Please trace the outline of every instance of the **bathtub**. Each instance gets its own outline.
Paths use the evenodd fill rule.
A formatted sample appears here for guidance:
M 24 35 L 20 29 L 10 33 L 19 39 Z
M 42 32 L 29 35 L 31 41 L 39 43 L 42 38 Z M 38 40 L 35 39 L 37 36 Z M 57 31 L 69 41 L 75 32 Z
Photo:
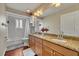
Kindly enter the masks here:
M 24 44 L 23 40 L 7 40 L 7 51 L 16 49 L 17 48 L 23 47 L 24 45 Z

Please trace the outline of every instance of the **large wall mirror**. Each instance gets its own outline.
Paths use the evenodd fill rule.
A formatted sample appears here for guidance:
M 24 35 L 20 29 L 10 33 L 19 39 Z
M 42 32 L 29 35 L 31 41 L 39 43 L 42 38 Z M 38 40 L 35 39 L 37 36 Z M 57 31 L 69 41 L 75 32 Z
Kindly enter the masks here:
M 47 33 L 56 34 L 58 35 L 62 33 L 63 35 L 67 35 L 67 36 L 76 36 L 79 37 L 79 4 L 75 4 L 75 3 L 64 3 L 59 6 L 59 7 L 56 8 L 54 7 L 49 8 L 45 11 L 45 13 L 42 15 L 45 16 L 43 20 L 41 20 L 41 22 L 44 27 L 48 28 L 49 30 Z M 50 15 L 47 15 L 48 12 Z M 47 16 L 46 15 L 47 15 Z

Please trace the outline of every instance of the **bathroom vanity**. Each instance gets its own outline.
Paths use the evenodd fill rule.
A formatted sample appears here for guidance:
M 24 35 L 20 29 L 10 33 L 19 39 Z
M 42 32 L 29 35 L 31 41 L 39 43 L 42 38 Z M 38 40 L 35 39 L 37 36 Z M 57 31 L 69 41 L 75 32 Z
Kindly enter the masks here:
M 57 36 L 44 35 L 44 36 L 37 34 L 32 34 L 30 35 L 29 36 L 29 45 L 31 49 L 32 47 L 32 49 L 37 55 L 42 56 L 79 56 L 79 41 L 70 39 L 66 39 L 60 40 L 62 39 L 57 39 Z

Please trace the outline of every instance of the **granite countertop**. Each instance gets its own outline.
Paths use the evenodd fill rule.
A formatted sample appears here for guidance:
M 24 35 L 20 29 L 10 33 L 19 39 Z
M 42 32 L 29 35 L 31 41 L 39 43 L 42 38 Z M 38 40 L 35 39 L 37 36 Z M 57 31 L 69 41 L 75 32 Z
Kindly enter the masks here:
M 62 39 L 62 40 L 61 39 L 57 39 L 57 36 L 44 35 L 44 36 L 38 34 L 30 34 L 39 38 L 41 38 L 55 44 L 54 43 L 73 50 L 79 52 L 79 40 L 72 40 L 72 39 Z M 59 41 L 58 40 L 59 40 Z M 61 42 L 60 42 L 61 41 Z

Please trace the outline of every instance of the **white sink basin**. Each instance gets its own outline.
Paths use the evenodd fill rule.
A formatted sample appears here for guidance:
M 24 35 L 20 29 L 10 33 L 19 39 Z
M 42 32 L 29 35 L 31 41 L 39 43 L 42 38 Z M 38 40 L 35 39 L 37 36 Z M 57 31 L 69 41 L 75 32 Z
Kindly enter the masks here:
M 52 39 L 53 41 L 62 43 L 66 43 L 67 41 L 63 39 Z

